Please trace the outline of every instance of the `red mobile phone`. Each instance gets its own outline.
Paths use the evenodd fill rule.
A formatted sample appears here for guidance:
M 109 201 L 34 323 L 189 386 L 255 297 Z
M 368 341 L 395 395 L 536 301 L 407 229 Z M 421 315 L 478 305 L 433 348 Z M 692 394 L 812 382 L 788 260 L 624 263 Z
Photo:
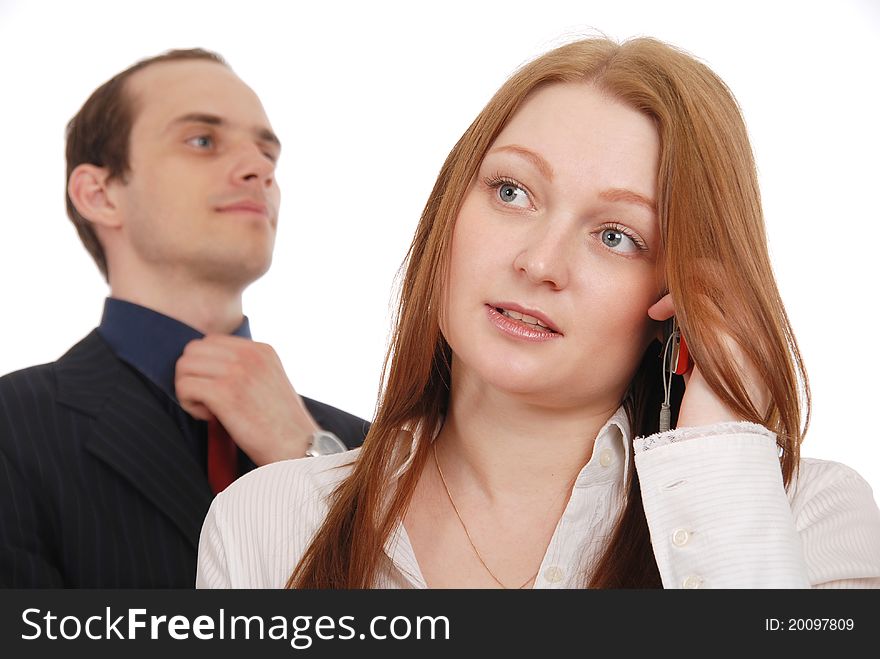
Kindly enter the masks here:
M 687 345 L 674 316 L 667 321 L 664 346 L 670 335 L 673 337 L 669 349 L 671 353 L 669 361 L 673 372 L 678 375 L 682 375 L 686 373 L 690 366 L 691 360 L 690 361 Z

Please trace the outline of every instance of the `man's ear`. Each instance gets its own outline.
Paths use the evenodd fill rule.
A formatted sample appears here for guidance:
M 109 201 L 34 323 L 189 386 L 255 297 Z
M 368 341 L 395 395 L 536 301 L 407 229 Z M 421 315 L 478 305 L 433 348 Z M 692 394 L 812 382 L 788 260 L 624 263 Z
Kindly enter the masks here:
M 83 163 L 77 166 L 70 175 L 67 188 L 68 194 L 75 208 L 80 215 L 94 224 L 110 228 L 119 228 L 122 223 L 112 192 L 109 174 L 106 169 L 92 164 Z

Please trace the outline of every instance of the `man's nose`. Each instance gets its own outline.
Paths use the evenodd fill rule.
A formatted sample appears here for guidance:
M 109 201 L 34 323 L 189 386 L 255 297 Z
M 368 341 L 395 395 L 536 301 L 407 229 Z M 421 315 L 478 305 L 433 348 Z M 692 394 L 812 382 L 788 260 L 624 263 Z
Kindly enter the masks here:
M 236 159 L 233 171 L 233 178 L 238 182 L 243 182 L 252 184 L 257 183 L 264 187 L 270 187 L 274 181 L 275 163 L 258 144 L 251 142 L 243 142 L 236 151 Z

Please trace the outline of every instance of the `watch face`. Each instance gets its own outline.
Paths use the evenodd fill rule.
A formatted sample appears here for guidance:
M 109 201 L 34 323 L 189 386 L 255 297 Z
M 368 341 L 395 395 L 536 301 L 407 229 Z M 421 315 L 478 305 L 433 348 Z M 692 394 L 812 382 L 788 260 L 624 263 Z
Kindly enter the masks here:
M 332 454 L 346 451 L 347 447 L 332 433 L 325 431 L 319 431 L 314 434 L 312 445 L 307 454 L 316 456 Z

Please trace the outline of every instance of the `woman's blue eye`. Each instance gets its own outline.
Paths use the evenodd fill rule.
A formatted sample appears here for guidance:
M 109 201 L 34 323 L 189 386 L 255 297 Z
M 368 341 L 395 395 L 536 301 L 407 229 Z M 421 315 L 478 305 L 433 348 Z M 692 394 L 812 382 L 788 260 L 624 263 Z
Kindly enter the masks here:
M 502 183 L 498 189 L 498 195 L 500 200 L 507 204 L 524 207 L 529 207 L 528 195 L 523 189 L 516 185 L 509 183 Z
M 632 252 L 636 252 L 640 250 L 640 248 L 631 237 L 619 230 L 611 228 L 607 228 L 602 230 L 601 234 L 603 243 L 610 248 L 616 248 L 625 241 L 629 241 L 631 248 L 623 250 L 617 250 L 625 253 Z

